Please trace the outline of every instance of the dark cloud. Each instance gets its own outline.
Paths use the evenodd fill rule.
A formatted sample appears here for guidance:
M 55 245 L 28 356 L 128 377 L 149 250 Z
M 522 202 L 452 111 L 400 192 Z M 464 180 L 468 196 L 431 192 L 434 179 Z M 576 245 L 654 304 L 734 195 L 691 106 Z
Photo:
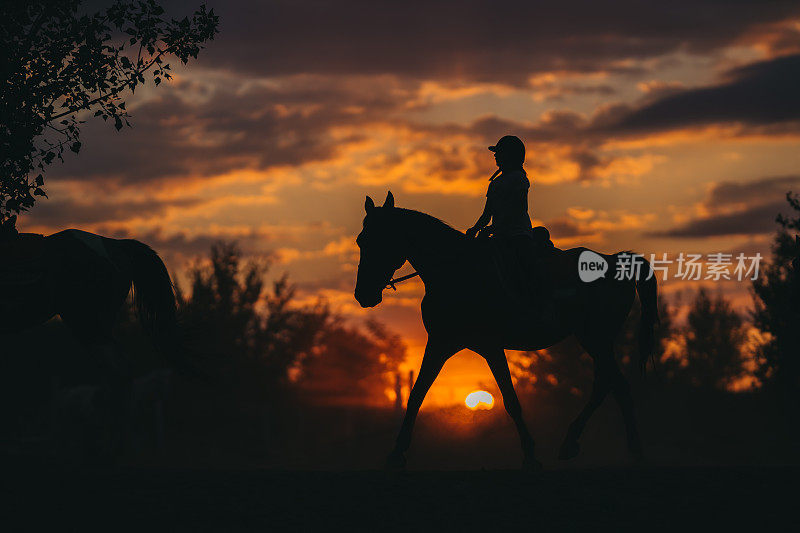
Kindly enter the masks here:
M 718 207 L 745 202 L 751 204 L 763 202 L 769 202 L 784 195 L 788 190 L 800 191 L 800 175 L 789 175 L 785 176 L 768 177 L 752 181 L 742 182 L 722 182 L 716 185 L 710 190 L 706 205 L 713 207 Z
M 728 214 L 721 214 L 694 220 L 681 226 L 662 232 L 651 233 L 652 236 L 671 237 L 686 237 L 690 238 L 726 236 L 731 235 L 747 235 L 771 233 L 776 229 L 775 219 L 778 212 L 787 210 L 785 202 L 775 202 L 769 204 L 761 205 Z
M 761 125 L 800 120 L 800 55 L 792 55 L 754 63 L 727 72 L 724 82 L 711 86 L 680 91 L 635 109 L 618 108 L 609 110 L 594 120 L 590 129 L 614 133 L 636 133 L 667 130 L 712 124 L 739 122 L 749 125 Z
M 475 120 L 468 129 L 489 142 L 511 132 L 531 143 L 544 147 L 560 147 L 568 160 L 577 164 L 581 170 L 579 179 L 593 179 L 598 172 L 613 162 L 614 157 L 603 152 L 603 145 L 612 137 L 634 137 L 680 129 L 687 129 L 715 124 L 739 124 L 739 134 L 767 136 L 797 135 L 800 130 L 800 54 L 749 64 L 726 72 L 720 82 L 706 87 L 685 89 L 674 85 L 653 86 L 639 105 L 612 103 L 599 107 L 591 117 L 569 110 L 549 111 L 533 124 L 490 116 Z
M 715 124 L 740 124 L 742 134 L 770 136 L 797 135 L 800 129 L 800 53 L 749 64 L 727 71 L 718 83 L 705 87 L 687 89 L 668 84 L 651 88 L 640 104 L 611 103 L 599 107 L 591 117 L 567 110 L 548 112 L 533 125 L 495 117 L 484 117 L 471 124 L 471 130 L 490 140 L 510 131 L 515 132 L 527 141 L 571 147 L 573 161 L 579 164 L 583 170 L 590 169 L 603 159 L 598 154 L 598 148 L 611 136 L 633 137 L 679 129 L 687 129 Z
M 213 176 L 240 169 L 262 170 L 283 166 L 296 166 L 333 157 L 341 146 L 360 139 L 359 135 L 331 137 L 330 130 L 336 126 L 356 125 L 386 119 L 389 114 L 402 108 L 409 96 L 401 84 L 385 80 L 330 80 L 307 76 L 289 80 L 275 86 L 258 86 L 247 88 L 219 86 L 211 89 L 186 83 L 163 88 L 156 99 L 135 107 L 131 111 L 133 127 L 116 132 L 98 119 L 90 120 L 82 134 L 84 148 L 79 157 L 68 158 L 65 164 L 52 166 L 51 176 L 83 181 L 101 179 L 108 183 L 135 184 L 157 181 L 164 178 Z
M 547 112 L 534 124 L 513 121 L 492 116 L 482 118 L 471 124 L 470 130 L 489 141 L 511 132 L 532 143 L 545 147 L 562 147 L 566 159 L 577 164 L 581 170 L 578 179 L 592 179 L 615 160 L 614 156 L 603 152 L 602 145 L 611 137 L 634 137 L 678 129 L 689 129 L 700 126 L 735 123 L 742 126 L 741 134 L 769 136 L 798 135 L 800 129 L 800 54 L 750 64 L 727 71 L 719 83 L 703 88 L 683 89 L 675 86 L 657 87 L 655 91 L 650 90 L 640 105 L 613 103 L 599 107 L 591 118 L 569 110 Z
M 591 235 L 593 231 L 583 227 L 575 221 L 565 217 L 549 220 L 546 225 L 553 239 L 560 239 Z
M 443 179 L 483 177 L 485 170 L 476 171 L 470 163 L 485 155 L 485 147 L 509 132 L 516 132 L 529 143 L 531 169 L 547 170 L 549 162 L 536 158 L 533 154 L 559 149 L 559 156 L 579 164 L 582 179 L 592 179 L 595 171 L 609 164 L 615 158 L 593 152 L 593 141 L 581 140 L 579 130 L 588 122 L 582 115 L 567 111 L 549 113 L 533 126 L 493 117 L 482 118 L 470 125 L 429 125 L 411 122 L 407 115 L 409 105 L 417 100 L 418 84 L 392 78 L 297 76 L 266 85 L 226 86 L 224 80 L 211 83 L 182 81 L 162 88 L 155 98 L 132 108 L 132 127 L 118 132 L 98 119 L 90 120 L 82 135 L 84 147 L 79 157 L 69 157 L 64 165 L 55 165 L 49 171 L 49 180 L 102 181 L 106 187 L 160 185 L 165 180 L 196 180 L 240 170 L 266 170 L 277 167 L 296 167 L 333 158 L 345 146 L 365 139 L 369 126 L 388 124 L 418 133 L 416 140 L 404 142 L 403 153 L 388 153 L 383 160 L 363 167 L 374 172 L 383 172 L 414 154 L 423 155 L 429 166 L 426 171 Z M 459 149 L 447 143 L 450 136 L 466 134 L 484 138 L 479 149 Z M 350 128 L 349 136 L 341 135 L 342 128 Z
M 563 101 L 569 96 L 591 95 L 608 96 L 616 94 L 616 90 L 611 86 L 607 84 L 587 84 L 560 82 L 548 79 L 542 82 L 537 81 L 532 84 L 532 88 L 535 99 L 549 101 Z
M 254 243 L 260 238 L 254 234 L 237 236 L 237 238 L 228 238 L 218 235 L 200 234 L 191 236 L 181 233 L 166 235 L 160 230 L 134 235 L 117 235 L 118 238 L 135 238 L 158 250 L 163 250 L 172 256 L 180 256 L 192 258 L 208 256 L 212 247 L 222 242 L 236 242 L 244 252 L 250 255 L 254 255 Z
M 339 74 L 393 74 L 414 78 L 504 82 L 511 84 L 525 84 L 529 73 L 553 71 L 591 72 L 637 70 L 625 60 L 646 59 L 677 51 L 704 53 L 731 44 L 756 26 L 777 22 L 800 12 L 800 7 L 795 1 L 772 1 L 755 5 L 749 1 L 684 0 L 669 2 L 570 0 L 556 2 L 521 0 L 491 4 L 478 0 L 411 0 L 403 2 L 286 0 L 265 2 L 209 1 L 222 18 L 221 34 L 203 54 L 201 64 L 264 76 L 304 73 Z M 179 2 L 186 10 L 194 1 Z
M 213 246 L 222 243 L 235 243 L 249 257 L 257 257 L 261 259 L 269 259 L 273 256 L 271 252 L 260 251 L 260 245 L 269 240 L 269 236 L 262 235 L 255 231 L 234 236 L 230 236 L 199 232 L 190 235 L 182 232 L 165 233 L 164 228 L 159 227 L 149 231 L 133 233 L 123 227 L 99 225 L 94 231 L 98 234 L 111 238 L 120 239 L 136 239 L 146 244 L 159 252 L 171 268 L 185 267 L 188 261 L 203 257 L 208 257 Z
M 200 200 L 188 198 L 164 200 L 153 199 L 129 201 L 116 201 L 112 199 L 105 199 L 101 202 L 85 202 L 74 199 L 58 199 L 37 201 L 36 208 L 23 216 L 25 224 L 40 226 L 63 228 L 68 227 L 79 227 L 84 225 L 127 221 L 134 218 L 144 217 L 148 218 L 160 216 L 169 208 L 185 208 L 198 206 L 202 203 Z
M 695 219 L 677 227 L 661 232 L 655 232 L 650 235 L 665 237 L 686 237 L 690 238 L 732 235 L 752 235 L 770 233 L 776 230 L 775 220 L 778 213 L 787 213 L 790 209 L 784 198 L 787 191 L 800 188 L 800 176 L 781 176 L 764 178 L 748 182 L 723 182 L 715 185 L 709 192 L 703 204 L 712 215 Z

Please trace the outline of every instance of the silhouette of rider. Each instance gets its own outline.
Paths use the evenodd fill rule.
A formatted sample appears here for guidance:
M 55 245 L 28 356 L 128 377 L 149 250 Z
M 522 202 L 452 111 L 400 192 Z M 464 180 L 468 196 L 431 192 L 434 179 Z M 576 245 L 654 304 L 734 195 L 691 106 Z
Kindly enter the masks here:
M 552 307 L 543 278 L 545 274 L 543 263 L 534 238 L 534 232 L 528 212 L 528 193 L 530 183 L 523 167 L 525 156 L 525 148 L 523 142 L 516 136 L 508 135 L 503 137 L 493 146 L 488 147 L 493 152 L 498 169 L 491 177 L 484 210 L 475 225 L 466 231 L 467 238 L 473 238 L 479 234 L 491 233 L 494 238 L 510 245 L 514 251 L 524 274 L 523 278 L 529 301 L 536 301 L 543 318 L 550 319 L 552 314 Z M 531 272 L 538 281 L 535 288 L 529 279 Z
M 530 183 L 522 166 L 525 158 L 525 146 L 517 136 L 505 136 L 498 141 L 496 145 L 488 148 L 493 152 L 498 169 L 491 177 L 487 193 L 487 199 L 483 213 L 474 226 L 467 231 L 467 237 L 473 237 L 481 230 L 491 231 L 494 236 L 500 238 L 508 238 L 529 237 L 532 227 L 528 212 L 528 191 Z

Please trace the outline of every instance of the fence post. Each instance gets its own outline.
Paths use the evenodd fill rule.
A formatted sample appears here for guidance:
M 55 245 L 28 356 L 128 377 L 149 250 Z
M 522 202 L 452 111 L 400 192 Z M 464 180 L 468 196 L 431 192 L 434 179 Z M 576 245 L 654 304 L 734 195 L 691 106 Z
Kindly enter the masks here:
M 402 414 L 403 406 L 402 385 L 401 380 L 401 375 L 398 370 L 395 374 L 395 391 L 396 395 L 395 404 L 395 411 L 397 416 L 400 416 Z
M 410 397 L 411 391 L 413 387 L 414 383 L 414 372 L 413 370 L 409 370 L 408 375 L 408 395 L 406 398 L 406 400 Z M 406 402 L 406 408 L 407 406 L 407 400 Z

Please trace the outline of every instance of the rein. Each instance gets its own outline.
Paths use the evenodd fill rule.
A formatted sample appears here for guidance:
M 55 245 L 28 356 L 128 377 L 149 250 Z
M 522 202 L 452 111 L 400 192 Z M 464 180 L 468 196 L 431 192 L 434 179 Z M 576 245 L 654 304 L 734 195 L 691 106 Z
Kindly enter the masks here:
M 393 278 L 389 280 L 385 288 L 391 287 L 395 291 L 397 290 L 395 284 L 412 278 L 418 276 L 420 272 L 416 272 L 397 278 Z

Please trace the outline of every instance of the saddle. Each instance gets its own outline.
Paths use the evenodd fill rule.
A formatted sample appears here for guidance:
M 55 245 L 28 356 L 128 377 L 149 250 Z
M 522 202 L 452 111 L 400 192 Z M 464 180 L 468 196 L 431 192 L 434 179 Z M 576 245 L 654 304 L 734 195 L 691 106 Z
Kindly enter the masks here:
M 44 239 L 43 235 L 27 233 L 10 235 L 0 240 L 0 286 L 15 286 L 31 284 L 36 282 L 43 276 L 46 265 Z
M 540 304 L 547 299 L 558 299 L 574 295 L 575 289 L 572 279 L 575 275 L 569 275 L 574 270 L 563 264 L 567 259 L 562 249 L 556 248 L 550 238 L 549 233 L 544 227 L 536 227 L 530 234 L 530 239 L 484 239 L 488 244 L 494 272 L 501 288 L 503 300 L 515 302 L 516 306 L 523 309 Z

